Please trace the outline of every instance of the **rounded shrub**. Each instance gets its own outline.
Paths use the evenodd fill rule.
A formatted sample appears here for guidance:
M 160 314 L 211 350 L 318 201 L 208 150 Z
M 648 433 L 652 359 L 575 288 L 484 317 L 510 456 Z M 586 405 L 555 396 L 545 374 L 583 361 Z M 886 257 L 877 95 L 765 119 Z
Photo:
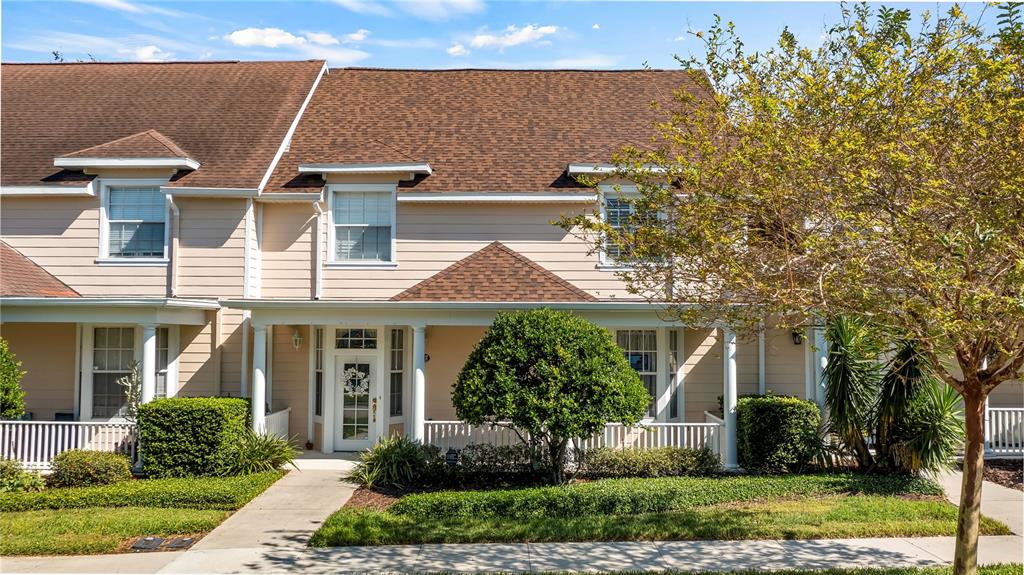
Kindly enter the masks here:
M 38 473 L 27 471 L 23 469 L 18 461 L 9 459 L 0 459 L 0 493 L 8 493 L 41 491 L 44 487 L 44 483 Z
M 82 450 L 75 449 L 60 453 L 53 460 L 52 473 L 46 478 L 47 487 L 81 487 L 110 484 L 132 479 L 132 475 L 128 457 L 119 453 Z
M 216 397 L 176 397 L 159 399 L 139 406 L 138 423 L 144 471 L 150 477 L 218 476 L 226 468 L 248 429 L 249 402 L 245 399 Z
M 815 452 L 814 444 L 818 439 L 818 429 L 821 423 L 821 415 L 818 407 L 814 402 L 793 397 L 769 396 L 746 397 L 739 400 L 737 408 L 737 435 L 739 465 L 748 471 L 759 473 L 783 473 L 801 470 L 809 463 Z

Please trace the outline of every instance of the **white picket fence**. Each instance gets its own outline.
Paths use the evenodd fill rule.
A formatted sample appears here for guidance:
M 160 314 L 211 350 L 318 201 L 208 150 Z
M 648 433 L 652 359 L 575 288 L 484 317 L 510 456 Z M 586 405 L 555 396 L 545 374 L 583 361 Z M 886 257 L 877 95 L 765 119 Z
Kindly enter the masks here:
M 652 423 L 633 426 L 608 423 L 603 431 L 579 442 L 580 448 L 591 449 L 599 447 L 645 449 L 669 447 L 709 448 L 720 454 L 720 439 L 723 433 L 721 425 L 716 423 Z M 443 451 L 453 448 L 462 449 L 471 444 L 491 444 L 499 446 L 515 445 L 521 442 L 519 435 L 508 426 L 485 424 L 477 427 L 461 421 L 426 421 L 425 425 L 424 442 L 438 447 Z
M 290 439 L 289 430 L 289 420 L 291 407 L 266 415 L 265 420 L 265 429 L 267 434 L 287 439 Z
M 1019 455 L 1024 455 L 1024 408 L 988 408 L 986 412 L 986 452 L 1002 455 L 1006 454 Z
M 0 424 L 0 458 L 18 460 L 26 470 L 49 470 L 56 455 L 67 450 L 80 449 L 125 453 L 134 463 L 137 452 L 137 427 L 131 423 L 91 422 L 23 421 L 12 421 L 2 420 Z

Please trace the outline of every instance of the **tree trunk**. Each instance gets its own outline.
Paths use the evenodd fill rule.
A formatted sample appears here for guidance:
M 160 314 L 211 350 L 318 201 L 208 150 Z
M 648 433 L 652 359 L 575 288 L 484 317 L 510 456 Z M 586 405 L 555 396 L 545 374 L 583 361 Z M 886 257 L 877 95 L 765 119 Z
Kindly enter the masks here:
M 567 440 L 562 438 L 553 438 L 549 440 L 549 460 L 551 467 L 551 479 L 553 484 L 559 485 L 566 482 L 565 473 L 565 456 L 567 445 Z
M 965 393 L 962 394 L 965 408 L 966 440 L 963 469 L 963 478 L 958 517 L 954 564 L 954 575 L 977 575 L 977 556 L 980 521 L 980 510 L 984 464 L 984 425 L 985 393 L 977 390 L 980 386 L 965 386 Z

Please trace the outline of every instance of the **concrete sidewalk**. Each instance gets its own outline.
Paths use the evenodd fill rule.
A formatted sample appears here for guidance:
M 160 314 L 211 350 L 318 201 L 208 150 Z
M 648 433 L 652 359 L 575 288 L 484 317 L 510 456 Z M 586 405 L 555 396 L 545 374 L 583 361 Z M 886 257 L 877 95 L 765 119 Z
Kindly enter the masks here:
M 490 572 L 537 573 L 541 572 L 680 571 L 714 571 L 936 566 L 952 563 L 954 540 L 950 537 L 906 538 L 764 541 L 704 541 L 432 545 L 328 548 L 299 550 L 267 547 L 195 550 L 186 553 L 47 558 L 4 559 L 4 572 L 83 572 L 238 573 L 294 572 L 315 573 L 375 572 L 406 573 L 441 572 L 479 573 Z M 979 561 L 983 564 L 1021 562 L 1024 542 L 1020 536 L 981 537 Z M 154 563 L 158 555 L 177 556 L 162 566 Z
M 984 481 L 982 488 L 981 514 L 1001 522 L 1008 526 L 1015 535 L 1024 535 L 1024 492 L 1007 488 L 992 482 Z M 939 480 L 945 491 L 947 499 L 955 505 L 959 504 L 960 494 L 962 487 L 962 473 L 958 471 L 950 471 L 940 475 Z

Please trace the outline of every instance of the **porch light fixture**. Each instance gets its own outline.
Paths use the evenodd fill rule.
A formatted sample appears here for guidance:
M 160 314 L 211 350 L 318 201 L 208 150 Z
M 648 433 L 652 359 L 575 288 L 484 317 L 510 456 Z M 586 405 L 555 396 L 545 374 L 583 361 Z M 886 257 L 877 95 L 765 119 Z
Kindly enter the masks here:
M 292 340 L 292 344 L 295 351 L 299 350 L 302 344 L 303 340 L 299 330 L 297 328 L 293 330 Z
M 792 332 L 792 337 L 794 345 L 801 345 L 804 340 L 804 335 L 803 330 L 798 329 L 794 329 Z

